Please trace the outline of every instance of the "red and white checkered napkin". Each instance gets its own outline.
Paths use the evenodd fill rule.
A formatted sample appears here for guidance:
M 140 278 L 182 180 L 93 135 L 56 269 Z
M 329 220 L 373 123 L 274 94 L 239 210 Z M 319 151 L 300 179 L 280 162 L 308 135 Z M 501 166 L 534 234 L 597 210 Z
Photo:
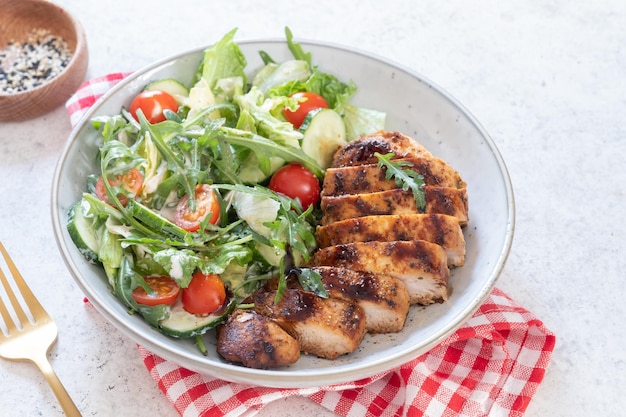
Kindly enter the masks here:
M 339 415 L 347 417 L 413 416 L 522 416 L 543 378 L 555 345 L 555 336 L 531 313 L 518 305 L 497 287 L 472 317 L 458 330 L 432 350 L 397 368 L 365 379 L 338 385 L 301 389 L 277 389 L 233 383 L 195 373 L 166 360 L 139 346 L 139 351 L 150 374 L 181 416 L 253 416 L 268 403 L 289 396 L 304 396 Z M 122 79 L 127 74 L 117 73 L 87 81 L 66 104 L 74 125 L 86 110 L 107 90 Z

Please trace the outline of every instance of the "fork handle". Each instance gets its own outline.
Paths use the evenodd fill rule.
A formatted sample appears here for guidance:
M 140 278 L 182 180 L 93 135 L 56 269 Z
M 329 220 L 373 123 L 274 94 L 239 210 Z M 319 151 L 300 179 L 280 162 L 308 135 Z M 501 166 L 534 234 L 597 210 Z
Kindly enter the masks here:
M 71 398 L 53 369 L 46 356 L 32 360 L 38 367 L 44 376 L 50 386 L 62 408 L 66 416 L 71 417 L 82 417 L 80 412 Z

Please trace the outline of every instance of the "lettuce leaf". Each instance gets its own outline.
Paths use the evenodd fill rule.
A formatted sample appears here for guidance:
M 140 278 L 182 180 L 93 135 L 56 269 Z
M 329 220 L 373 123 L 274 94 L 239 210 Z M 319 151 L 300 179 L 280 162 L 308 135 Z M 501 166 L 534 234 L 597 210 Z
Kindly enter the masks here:
M 235 97 L 235 102 L 240 106 L 240 120 L 245 120 L 245 124 L 248 128 L 247 130 L 269 139 L 279 144 L 296 148 L 300 148 L 299 141 L 303 137 L 302 133 L 294 129 L 292 124 L 280 119 L 274 115 L 281 112 L 285 102 L 280 97 L 266 98 L 260 90 L 253 86 L 247 94 Z M 238 124 L 238 128 L 242 129 L 243 125 Z M 250 129 L 250 124 L 254 125 L 254 129 Z
M 343 118 L 346 129 L 346 140 L 350 141 L 357 138 L 362 135 L 370 134 L 384 129 L 386 120 L 386 113 L 377 110 L 360 107 L 348 104 L 344 107 Z
M 293 36 L 289 28 L 284 28 L 288 47 L 295 59 L 276 64 L 266 53 L 261 54 L 265 62 L 269 63 L 257 74 L 254 84 L 258 86 L 263 92 L 272 97 L 281 96 L 287 97 L 296 92 L 303 91 L 316 93 L 324 97 L 329 107 L 342 115 L 345 107 L 357 90 L 356 86 L 353 82 L 345 83 L 333 74 L 320 71 L 318 67 L 312 64 L 312 57 L 310 52 L 305 52 L 302 46 L 293 40 Z
M 281 92 L 274 95 L 283 95 L 287 96 L 296 90 L 290 91 L 294 88 L 297 88 L 305 83 L 311 77 L 312 72 L 308 63 L 302 60 L 289 60 L 280 64 L 270 63 L 260 70 L 254 78 L 252 84 L 265 94 L 274 89 Z
M 234 29 L 229 32 L 219 41 L 205 50 L 203 60 L 198 71 L 199 77 L 205 80 L 216 95 L 220 91 L 214 91 L 219 80 L 228 78 L 237 77 L 241 77 L 241 85 L 245 85 L 247 81 L 245 70 L 247 62 L 245 56 L 237 44 L 233 39 L 237 29 Z

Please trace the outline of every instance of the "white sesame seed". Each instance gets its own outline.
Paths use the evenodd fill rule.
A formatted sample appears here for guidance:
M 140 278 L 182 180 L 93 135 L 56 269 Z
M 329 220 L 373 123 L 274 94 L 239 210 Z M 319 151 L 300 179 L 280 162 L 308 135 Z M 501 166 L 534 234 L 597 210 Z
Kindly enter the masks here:
M 67 43 L 61 38 L 52 35 L 49 31 L 42 29 L 35 29 L 29 35 L 25 42 L 10 41 L 6 48 L 0 51 L 0 92 L 7 94 L 22 92 L 34 88 L 59 75 L 71 60 L 72 52 Z

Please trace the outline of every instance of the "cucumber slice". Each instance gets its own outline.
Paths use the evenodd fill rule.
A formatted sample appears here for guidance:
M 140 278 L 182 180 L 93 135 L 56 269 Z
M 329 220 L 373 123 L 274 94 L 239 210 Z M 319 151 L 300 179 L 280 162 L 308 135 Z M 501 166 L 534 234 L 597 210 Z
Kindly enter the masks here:
M 141 222 L 152 230 L 159 231 L 169 236 L 179 239 L 184 239 L 189 233 L 160 215 L 135 200 L 131 199 L 126 207 L 130 215 Z
M 146 86 L 144 90 L 158 90 L 163 91 L 171 95 L 175 98 L 179 105 L 182 105 L 187 97 L 189 96 L 189 90 L 182 84 L 178 81 L 171 78 L 166 79 L 158 80 L 151 83 Z
M 203 334 L 209 329 L 214 327 L 223 321 L 226 316 L 230 313 L 236 304 L 235 300 L 231 301 L 226 311 L 222 311 L 218 314 L 210 314 L 206 316 L 200 316 L 189 313 L 184 309 L 181 301 L 177 300 L 170 308 L 170 316 L 164 319 L 159 322 L 159 327 L 162 332 L 170 336 L 177 338 L 188 338 Z
M 99 262 L 98 253 L 100 244 L 98 234 L 94 226 L 94 219 L 84 216 L 89 207 L 84 205 L 88 203 L 81 199 L 68 211 L 68 217 L 67 230 L 73 242 L 84 257 L 91 263 L 97 264 Z
M 340 115 L 333 110 L 329 109 L 320 109 L 309 112 L 299 130 L 304 134 L 301 145 L 303 151 L 316 160 L 323 169 L 330 167 L 334 153 L 341 147 L 347 144 L 346 137 L 346 130 L 345 125 Z

